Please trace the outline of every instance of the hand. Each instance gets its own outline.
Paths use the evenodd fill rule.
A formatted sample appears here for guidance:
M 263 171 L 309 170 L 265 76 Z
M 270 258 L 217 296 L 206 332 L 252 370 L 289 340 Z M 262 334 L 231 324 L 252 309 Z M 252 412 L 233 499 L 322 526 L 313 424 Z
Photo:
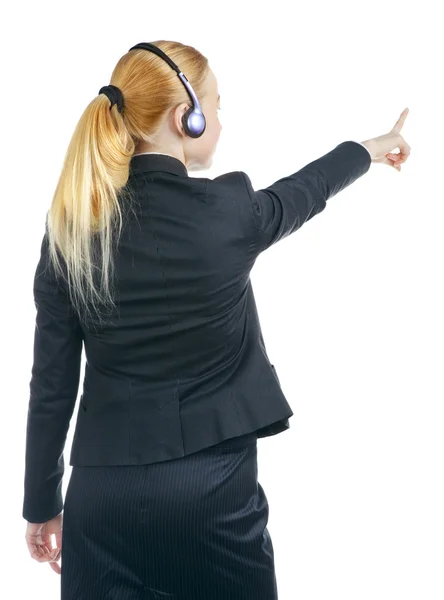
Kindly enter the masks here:
M 405 108 L 395 125 L 389 133 L 362 142 L 368 149 L 371 155 L 372 162 L 386 164 L 400 171 L 401 169 L 401 164 L 405 162 L 410 154 L 411 149 L 400 133 L 402 127 L 410 109 Z M 401 153 L 393 153 L 392 150 L 399 147 Z
M 27 527 L 25 536 L 28 548 L 32 557 L 39 562 L 49 562 L 51 567 L 56 573 L 61 574 L 61 568 L 57 561 L 60 559 L 62 546 L 62 534 L 63 520 L 62 513 L 45 523 L 27 523 Z M 56 548 L 52 548 L 51 534 L 55 534 Z

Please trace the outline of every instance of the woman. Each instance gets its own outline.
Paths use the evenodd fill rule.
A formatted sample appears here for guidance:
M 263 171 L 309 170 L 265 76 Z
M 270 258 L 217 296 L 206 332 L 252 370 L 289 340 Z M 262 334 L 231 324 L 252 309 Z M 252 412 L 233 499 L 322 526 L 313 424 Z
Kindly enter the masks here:
M 104 86 L 82 115 L 72 138 L 50 210 L 34 281 L 34 294 L 37 312 L 27 432 L 25 486 L 23 517 L 28 521 L 26 537 L 31 556 L 61 574 L 62 600 L 157 598 L 183 600 L 277 599 L 272 542 L 267 528 L 268 502 L 257 477 L 256 439 L 288 430 L 291 410 L 265 349 L 249 275 L 258 255 L 323 210 L 327 200 L 367 172 L 372 161 L 400 169 L 411 151 L 400 132 L 408 111 L 404 111 L 390 133 L 362 142 L 346 141 L 312 163 L 262 190 L 255 191 L 247 174 L 238 170 L 212 179 L 189 176 L 189 171 L 209 168 L 221 130 L 217 115 L 220 101 L 216 79 L 205 57 L 192 47 L 177 42 L 160 41 L 135 45 L 117 62 L 110 86 Z M 64 505 L 60 487 L 64 469 L 63 450 L 78 391 L 83 344 L 87 360 L 70 460 L 73 467 Z

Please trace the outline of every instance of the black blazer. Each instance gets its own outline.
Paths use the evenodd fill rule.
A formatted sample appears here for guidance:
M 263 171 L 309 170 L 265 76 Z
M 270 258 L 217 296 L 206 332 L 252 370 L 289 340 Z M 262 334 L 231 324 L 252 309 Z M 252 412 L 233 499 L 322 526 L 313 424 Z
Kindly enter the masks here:
M 247 174 L 237 170 L 214 178 L 190 177 L 184 164 L 170 155 L 152 154 L 133 156 L 126 188 L 136 200 L 127 215 L 115 257 L 116 279 L 116 310 L 100 329 L 77 317 L 63 283 L 55 279 L 47 267 L 48 249 L 45 231 L 34 281 L 34 296 L 37 313 L 27 426 L 23 517 L 30 522 L 45 522 L 63 510 L 61 486 L 64 469 L 64 444 L 78 394 L 82 345 L 85 349 L 86 364 L 69 465 L 135 465 L 175 459 L 232 437 L 257 430 L 259 437 L 271 436 L 288 429 L 292 411 L 281 388 L 275 368 L 267 356 L 249 274 L 259 254 L 293 232 L 325 208 L 327 200 L 367 172 L 372 162 L 368 151 L 356 141 L 345 141 L 323 156 L 264 189 L 255 191 Z

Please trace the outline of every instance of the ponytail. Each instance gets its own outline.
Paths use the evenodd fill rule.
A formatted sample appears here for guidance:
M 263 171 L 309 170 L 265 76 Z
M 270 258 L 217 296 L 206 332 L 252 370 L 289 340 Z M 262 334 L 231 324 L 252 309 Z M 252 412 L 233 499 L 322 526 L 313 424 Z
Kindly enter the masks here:
M 87 107 L 77 125 L 68 148 L 51 207 L 48 212 L 47 225 L 50 258 L 58 274 L 64 275 L 57 251 L 62 255 L 66 268 L 71 299 L 79 314 L 90 306 L 94 306 L 99 317 L 98 304 L 114 307 L 113 292 L 114 265 L 111 259 L 114 235 L 120 236 L 123 220 L 119 197 L 130 197 L 125 189 L 129 174 L 129 166 L 135 145 L 126 128 L 117 106 L 110 107 L 110 100 L 103 94 L 99 94 Z M 93 269 L 98 269 L 100 275 L 100 286 L 96 290 L 97 275 Z M 95 256 L 94 251 L 98 244 L 99 250 Z M 98 259 L 101 264 L 95 266 Z

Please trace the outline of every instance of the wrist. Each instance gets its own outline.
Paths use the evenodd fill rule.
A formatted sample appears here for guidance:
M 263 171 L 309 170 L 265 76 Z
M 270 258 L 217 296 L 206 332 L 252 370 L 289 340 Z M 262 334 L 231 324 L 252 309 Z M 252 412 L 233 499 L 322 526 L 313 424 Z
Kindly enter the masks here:
M 376 158 L 377 150 L 375 141 L 371 139 L 370 139 L 360 142 L 360 143 L 366 147 L 370 154 L 372 160 Z

